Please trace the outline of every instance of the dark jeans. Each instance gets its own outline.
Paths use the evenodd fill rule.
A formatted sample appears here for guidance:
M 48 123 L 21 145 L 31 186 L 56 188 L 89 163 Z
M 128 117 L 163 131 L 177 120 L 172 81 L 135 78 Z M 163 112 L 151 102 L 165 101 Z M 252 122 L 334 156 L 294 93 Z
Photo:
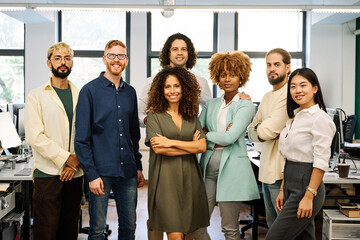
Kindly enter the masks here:
M 83 191 L 83 177 L 74 178 L 73 180 L 65 182 L 60 181 L 59 176 L 55 177 L 49 178 L 34 178 L 33 205 L 33 213 L 34 221 L 33 228 L 34 240 L 52 240 L 59 239 L 76 240 L 78 236 L 78 227 L 80 212 L 81 202 Z
M 137 194 L 137 177 L 130 178 L 110 177 L 101 177 L 103 182 L 105 195 L 95 195 L 89 189 L 89 211 L 90 221 L 89 240 L 101 240 L 105 237 L 104 233 L 106 228 L 106 220 L 109 196 L 112 189 L 115 199 L 118 217 L 118 240 L 135 240 L 136 218 Z

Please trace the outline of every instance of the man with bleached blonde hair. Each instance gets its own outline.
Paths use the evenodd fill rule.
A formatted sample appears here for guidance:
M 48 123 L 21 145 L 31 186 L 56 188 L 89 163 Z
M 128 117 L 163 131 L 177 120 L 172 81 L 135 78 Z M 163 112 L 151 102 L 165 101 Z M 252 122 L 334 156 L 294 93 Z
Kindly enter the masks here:
M 47 57 L 47 64 L 52 73 L 48 82 L 30 92 L 27 97 L 25 110 L 24 123 L 27 143 L 32 147 L 34 159 L 33 168 L 34 189 L 33 196 L 33 215 L 34 219 L 33 234 L 35 240 L 46 240 L 63 239 L 76 240 L 78 235 L 78 223 L 80 212 L 80 205 L 82 197 L 83 173 L 74 151 L 75 121 L 75 112 L 79 91 L 68 79 L 73 65 L 73 50 L 65 43 L 61 42 L 51 46 L 48 50 Z

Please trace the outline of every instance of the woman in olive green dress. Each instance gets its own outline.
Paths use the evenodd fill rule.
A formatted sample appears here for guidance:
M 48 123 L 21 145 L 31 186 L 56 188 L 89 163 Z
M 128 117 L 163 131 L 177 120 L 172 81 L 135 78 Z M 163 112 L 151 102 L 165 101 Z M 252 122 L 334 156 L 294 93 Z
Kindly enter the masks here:
M 186 234 L 193 232 L 198 229 L 209 225 L 209 216 L 206 192 L 196 154 L 206 152 L 206 142 L 201 125 L 198 119 L 200 88 L 194 75 L 179 66 L 172 68 L 165 68 L 157 74 L 153 81 L 148 94 L 149 98 L 148 107 L 152 109 L 147 116 L 146 138 L 145 144 L 150 147 L 148 199 L 149 225 L 149 230 L 166 231 L 168 239 L 184 239 Z

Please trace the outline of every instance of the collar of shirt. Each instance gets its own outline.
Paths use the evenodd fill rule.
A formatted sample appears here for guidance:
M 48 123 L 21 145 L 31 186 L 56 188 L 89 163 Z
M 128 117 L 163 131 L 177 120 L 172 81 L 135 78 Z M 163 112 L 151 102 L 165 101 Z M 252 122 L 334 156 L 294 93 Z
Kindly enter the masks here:
M 224 108 L 229 106 L 232 102 L 236 102 L 240 100 L 239 93 L 235 95 L 231 101 L 227 104 L 226 103 L 224 97 L 224 93 L 221 97 L 221 107 L 219 108 Z
M 316 104 L 310 107 L 311 108 L 304 109 L 300 111 L 300 108 L 295 109 L 294 111 L 294 115 L 297 115 L 299 113 L 307 113 L 312 114 L 318 111 L 319 109 L 320 111 L 320 108 L 318 104 Z
M 49 78 L 49 80 L 45 83 L 47 84 L 43 85 L 45 91 L 46 90 L 53 89 L 51 82 L 51 78 Z M 76 88 L 74 84 L 69 80 L 67 80 L 67 82 L 71 89 L 72 89 Z
M 104 87 L 111 86 L 115 85 L 108 79 L 104 76 L 104 73 L 106 72 L 101 72 L 99 76 L 99 78 Z M 123 88 L 127 85 L 124 84 L 123 78 L 121 76 L 120 83 L 120 87 Z

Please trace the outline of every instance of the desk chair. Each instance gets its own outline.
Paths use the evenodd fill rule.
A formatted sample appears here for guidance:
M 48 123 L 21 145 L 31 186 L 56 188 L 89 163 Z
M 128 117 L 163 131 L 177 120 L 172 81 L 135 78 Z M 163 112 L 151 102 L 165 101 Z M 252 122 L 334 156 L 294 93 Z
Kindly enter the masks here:
M 89 227 L 83 227 L 82 224 L 82 213 L 83 209 L 81 207 L 81 210 L 79 222 L 79 233 L 81 233 L 88 234 L 89 232 Z M 106 232 L 104 240 L 108 240 L 108 236 L 111 235 L 112 232 L 113 231 L 109 229 L 109 225 L 107 223 L 106 227 L 105 234 Z
M 244 220 L 240 220 L 239 223 L 241 225 L 245 225 L 240 230 L 240 237 L 244 239 L 245 233 L 243 233 L 251 228 L 252 230 L 252 238 L 253 240 L 257 240 L 258 238 L 258 226 L 268 228 L 266 221 L 266 219 L 262 220 L 263 219 L 259 219 L 259 216 L 265 216 L 265 208 L 262 190 L 261 182 L 257 180 L 260 195 L 260 199 L 253 200 L 249 201 L 245 201 L 242 203 L 249 205 L 250 207 L 250 212 L 249 219 Z M 252 163 L 252 167 L 254 172 L 255 178 L 258 179 L 258 167 Z
M 347 142 L 352 143 L 353 137 L 355 130 L 357 122 L 357 120 L 358 120 L 356 115 L 349 115 L 343 127 L 344 137 L 344 141 Z

